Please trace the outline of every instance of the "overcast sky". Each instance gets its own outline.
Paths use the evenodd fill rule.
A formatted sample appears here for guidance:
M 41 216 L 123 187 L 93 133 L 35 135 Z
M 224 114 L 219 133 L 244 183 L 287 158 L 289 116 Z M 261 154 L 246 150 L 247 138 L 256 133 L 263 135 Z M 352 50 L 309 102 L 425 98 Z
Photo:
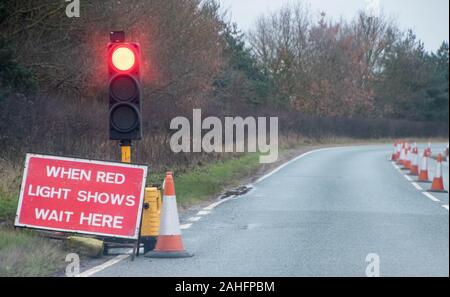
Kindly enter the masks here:
M 311 11 L 317 16 L 324 10 L 329 16 L 336 20 L 342 16 L 348 19 L 352 18 L 358 10 L 366 8 L 369 1 L 378 1 L 382 9 L 388 16 L 395 17 L 399 26 L 404 29 L 412 28 L 419 38 L 425 43 L 425 47 L 429 50 L 436 50 L 444 40 L 449 41 L 449 0 L 303 0 L 303 2 L 309 3 Z M 222 3 L 222 7 L 229 10 L 232 20 L 236 22 L 242 31 L 247 32 L 252 26 L 257 18 L 261 15 L 275 10 L 279 8 L 285 3 L 293 2 L 295 0 L 218 0 Z

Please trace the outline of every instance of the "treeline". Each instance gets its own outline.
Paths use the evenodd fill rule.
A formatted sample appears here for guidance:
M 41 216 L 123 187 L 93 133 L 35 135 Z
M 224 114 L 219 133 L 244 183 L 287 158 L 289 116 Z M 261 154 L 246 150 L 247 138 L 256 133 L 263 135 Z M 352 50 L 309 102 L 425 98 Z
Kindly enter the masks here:
M 106 45 L 111 30 L 126 30 L 128 39 L 141 43 L 144 51 L 144 80 L 145 84 L 144 119 L 145 138 L 138 146 L 138 159 L 153 164 L 164 162 L 189 163 L 200 161 L 202 156 L 174 156 L 169 152 L 170 120 L 176 116 L 190 116 L 193 108 L 202 108 L 204 115 L 228 116 L 267 115 L 280 117 L 281 128 L 311 137 L 337 136 L 370 137 L 431 136 L 448 136 L 448 51 L 448 44 L 444 43 L 437 53 L 428 53 L 411 31 L 403 32 L 384 16 L 373 16 L 360 12 L 354 20 L 333 22 L 324 14 L 317 20 L 301 4 L 288 6 L 270 15 L 262 16 L 248 34 L 243 34 L 235 25 L 228 23 L 218 1 L 210 0 L 151 0 L 104 1 L 81 0 L 81 18 L 68 18 L 65 13 L 67 2 L 60 0 L 1 0 L 0 5 L 0 148 L 5 158 L 11 158 L 29 150 L 115 159 L 117 150 L 109 144 L 107 130 L 107 68 Z
M 335 22 L 328 19 L 324 12 L 318 20 L 313 19 L 310 12 L 303 5 L 295 5 L 286 7 L 271 15 L 261 17 L 249 37 L 252 52 L 256 58 L 259 67 L 276 87 L 275 91 L 267 97 L 288 108 L 312 115 L 399 119 L 419 121 L 441 121 L 448 122 L 448 84 L 449 50 L 448 43 L 444 43 L 436 53 L 428 53 L 412 31 L 403 32 L 391 21 L 383 15 L 361 12 L 351 21 L 342 20 Z

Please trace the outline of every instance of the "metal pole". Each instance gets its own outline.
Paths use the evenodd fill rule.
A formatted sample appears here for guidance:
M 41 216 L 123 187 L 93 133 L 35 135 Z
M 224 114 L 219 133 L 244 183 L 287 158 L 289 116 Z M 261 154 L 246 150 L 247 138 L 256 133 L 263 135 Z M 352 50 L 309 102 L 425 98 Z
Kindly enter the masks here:
M 124 163 L 131 163 L 131 141 L 127 140 L 123 140 L 120 142 L 121 150 L 121 161 Z
M 132 142 L 129 140 L 122 140 L 120 141 L 121 153 L 121 162 L 124 163 L 131 163 L 131 150 Z M 139 255 L 140 241 L 140 233 L 138 239 L 134 245 L 132 256 L 132 261 L 134 261 L 136 255 Z M 140 226 L 139 230 L 142 227 Z

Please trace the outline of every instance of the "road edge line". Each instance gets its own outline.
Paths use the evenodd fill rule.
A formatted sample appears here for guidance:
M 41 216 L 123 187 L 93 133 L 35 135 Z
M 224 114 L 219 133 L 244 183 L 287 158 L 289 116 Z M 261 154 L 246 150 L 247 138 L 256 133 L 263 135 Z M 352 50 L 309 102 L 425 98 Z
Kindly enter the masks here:
M 117 256 L 112 259 L 111 259 L 104 263 L 87 270 L 79 274 L 78 277 L 90 277 L 97 273 L 98 273 L 130 257 L 132 255 L 128 254 L 123 254 Z M 133 252 L 130 249 L 128 253 Z
M 342 147 L 334 147 L 317 149 L 306 152 L 298 156 L 291 160 L 290 160 L 271 171 L 254 182 L 253 185 L 261 182 L 270 177 L 284 168 L 293 163 L 311 154 L 319 152 L 337 149 L 347 148 L 349 147 L 345 147 L 341 146 Z
M 425 195 L 428 198 L 434 202 L 440 202 L 442 201 L 432 195 L 431 193 L 427 192 L 422 192 L 424 196 Z

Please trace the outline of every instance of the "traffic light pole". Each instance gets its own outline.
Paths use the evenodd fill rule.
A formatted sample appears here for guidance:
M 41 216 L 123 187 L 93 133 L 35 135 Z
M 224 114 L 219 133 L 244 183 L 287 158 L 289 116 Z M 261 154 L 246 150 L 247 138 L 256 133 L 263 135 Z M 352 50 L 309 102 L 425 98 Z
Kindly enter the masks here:
M 132 141 L 130 140 L 122 140 L 120 141 L 121 153 L 121 162 L 124 163 L 131 163 L 131 153 Z M 141 230 L 142 226 L 140 225 L 139 230 L 139 236 L 134 246 L 131 260 L 134 261 L 136 255 L 139 255 L 139 251 L 141 236 Z M 140 224 L 142 224 L 142 220 L 141 218 L 141 222 Z
M 131 148 L 132 142 L 129 140 L 122 140 L 120 141 L 121 153 L 121 161 L 124 163 L 131 163 Z

